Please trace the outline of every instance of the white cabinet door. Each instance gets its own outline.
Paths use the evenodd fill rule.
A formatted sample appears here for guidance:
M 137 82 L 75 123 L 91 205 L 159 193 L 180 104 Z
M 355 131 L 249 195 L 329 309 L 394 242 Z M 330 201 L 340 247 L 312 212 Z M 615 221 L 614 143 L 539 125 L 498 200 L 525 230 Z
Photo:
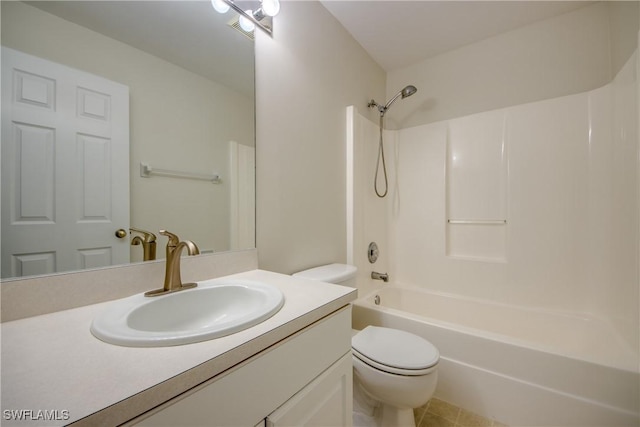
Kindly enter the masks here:
M 114 235 L 117 229 L 129 229 L 129 90 L 126 86 L 46 60 L 2 47 L 2 277 L 26 276 L 120 264 L 130 261 L 128 239 L 119 239 Z
M 247 360 L 236 367 L 200 385 L 125 425 L 152 427 L 256 426 L 262 424 L 265 418 L 297 397 L 301 400 L 300 390 L 312 391 L 309 385 L 315 384 L 318 378 L 327 378 L 315 394 L 327 401 L 312 409 L 308 402 L 309 411 L 318 413 L 311 421 L 318 421 L 317 426 L 351 425 L 352 392 L 351 351 L 351 305 L 346 307 L 324 318 Z M 344 423 L 328 424 L 320 419 L 320 412 L 325 410 L 341 414 L 337 417 L 333 416 L 329 419 L 345 419 Z
M 336 427 L 352 426 L 352 365 L 351 352 L 349 352 L 340 359 L 308 385 L 275 411 L 267 417 L 267 427 L 301 426 Z

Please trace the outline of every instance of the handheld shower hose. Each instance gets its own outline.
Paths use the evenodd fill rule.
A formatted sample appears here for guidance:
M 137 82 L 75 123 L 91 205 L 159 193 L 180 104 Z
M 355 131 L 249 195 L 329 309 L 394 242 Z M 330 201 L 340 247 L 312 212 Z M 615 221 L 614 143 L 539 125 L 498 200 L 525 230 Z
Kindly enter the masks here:
M 379 125 L 379 140 L 378 155 L 374 180 L 374 189 L 377 196 L 384 199 L 388 192 L 388 182 L 383 143 L 383 121 L 385 113 L 396 100 L 400 97 L 403 99 L 416 93 L 418 89 L 414 86 L 408 85 L 391 98 L 384 106 L 379 105 L 372 99 L 367 106 L 370 108 L 377 108 L 380 114 Z M 384 183 L 385 185 L 384 192 L 381 193 L 378 188 L 378 183 L 379 167 L 381 163 L 384 177 Z

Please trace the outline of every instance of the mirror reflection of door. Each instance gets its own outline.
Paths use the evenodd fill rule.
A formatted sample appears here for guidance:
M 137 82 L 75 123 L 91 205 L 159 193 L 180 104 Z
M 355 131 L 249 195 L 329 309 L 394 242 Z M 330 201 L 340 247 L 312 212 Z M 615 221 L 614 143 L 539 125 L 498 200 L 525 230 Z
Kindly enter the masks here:
M 46 60 L 2 47 L 2 277 L 26 276 L 122 264 L 129 261 L 129 90 L 126 86 Z M 119 229 L 127 230 L 126 238 L 117 238 L 115 232 Z

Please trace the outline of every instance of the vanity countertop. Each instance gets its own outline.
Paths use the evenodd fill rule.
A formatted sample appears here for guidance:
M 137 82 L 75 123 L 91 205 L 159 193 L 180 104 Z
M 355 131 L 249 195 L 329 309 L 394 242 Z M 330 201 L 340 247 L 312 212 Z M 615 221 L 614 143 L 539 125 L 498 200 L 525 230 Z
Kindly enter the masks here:
M 2 323 L 1 329 L 2 349 L 2 425 L 78 425 L 119 425 L 213 377 L 338 309 L 356 299 L 356 289 L 305 280 L 261 270 L 255 270 L 226 277 L 266 282 L 278 287 L 285 294 L 285 304 L 280 311 L 263 323 L 228 336 L 198 343 L 172 347 L 141 348 L 116 346 L 100 341 L 92 335 L 89 328 L 94 317 L 109 306 L 108 302 Z M 13 421 L 22 416 L 23 421 Z

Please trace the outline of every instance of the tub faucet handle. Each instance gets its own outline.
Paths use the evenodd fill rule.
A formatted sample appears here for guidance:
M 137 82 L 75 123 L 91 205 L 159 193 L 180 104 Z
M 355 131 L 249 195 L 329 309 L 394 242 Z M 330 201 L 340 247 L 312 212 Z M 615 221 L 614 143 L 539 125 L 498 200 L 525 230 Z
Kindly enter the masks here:
M 381 280 L 386 283 L 387 282 L 389 281 L 389 275 L 386 273 L 379 273 L 374 271 L 374 272 L 371 273 L 371 278 L 375 280 Z

